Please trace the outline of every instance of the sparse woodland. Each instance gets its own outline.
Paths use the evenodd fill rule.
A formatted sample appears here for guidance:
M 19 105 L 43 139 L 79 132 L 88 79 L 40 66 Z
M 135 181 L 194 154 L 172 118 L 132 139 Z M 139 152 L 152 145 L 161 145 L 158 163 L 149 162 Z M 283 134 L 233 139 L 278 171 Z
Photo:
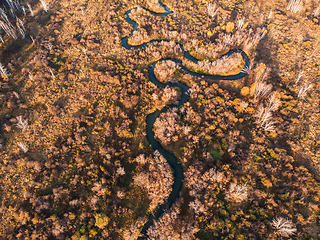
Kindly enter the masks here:
M 179 81 L 189 86 L 189 100 L 181 106 L 162 112 L 153 125 L 155 137 L 166 150 L 174 154 L 183 168 L 184 176 L 179 198 L 159 219 L 155 220 L 147 231 L 148 239 L 320 239 L 320 113 L 319 109 L 320 93 L 320 2 L 313 0 L 277 0 L 273 1 L 251 0 L 221 0 L 209 2 L 204 0 L 162 0 L 174 12 L 164 18 L 152 14 L 166 12 L 155 0 L 78 1 L 32 0 L 15 1 L 7 0 L 0 10 L 0 239 L 137 239 L 144 224 L 157 208 L 165 206 L 174 182 L 173 169 L 159 152 L 153 150 L 146 137 L 146 116 L 171 104 L 176 104 L 181 96 L 180 88 L 167 87 L 161 90 L 148 79 L 148 67 L 160 59 L 181 59 L 182 65 L 170 60 L 161 60 L 155 64 L 155 76 L 163 83 Z M 164 40 L 148 44 L 145 48 L 128 50 L 122 46 L 121 39 L 132 33 L 132 26 L 125 20 L 125 13 L 131 9 L 130 17 L 140 25 L 129 40 L 129 44 L 138 45 L 154 40 Z M 229 75 L 245 72 L 246 77 L 236 80 L 212 80 L 187 74 L 183 68 L 199 73 Z M 249 56 L 250 65 L 245 67 L 241 54 L 237 53 L 219 58 L 232 49 L 241 49 Z M 179 44 L 199 61 L 197 65 L 185 58 Z

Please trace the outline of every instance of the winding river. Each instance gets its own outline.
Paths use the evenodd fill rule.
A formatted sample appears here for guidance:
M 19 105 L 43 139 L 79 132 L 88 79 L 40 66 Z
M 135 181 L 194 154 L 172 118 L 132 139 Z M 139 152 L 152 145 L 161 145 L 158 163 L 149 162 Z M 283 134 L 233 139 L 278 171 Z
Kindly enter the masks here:
M 168 198 L 167 203 L 162 206 L 157 208 L 156 212 L 150 215 L 140 234 L 145 236 L 138 239 L 146 239 L 146 230 L 152 225 L 153 221 L 159 219 L 166 209 L 170 208 L 175 201 L 175 200 L 179 198 L 180 191 L 182 187 L 183 173 L 183 169 L 182 167 L 173 154 L 165 150 L 158 141 L 156 141 L 154 137 L 153 126 L 155 121 L 160 114 L 167 111 L 171 108 L 175 107 L 179 107 L 188 101 L 189 97 L 187 92 L 189 88 L 187 85 L 181 82 L 169 82 L 165 84 L 161 83 L 156 77 L 154 71 L 155 64 L 159 61 L 167 60 L 168 58 L 164 59 L 160 59 L 149 66 L 148 70 L 149 80 L 156 85 L 159 89 L 163 89 L 167 86 L 175 88 L 175 87 L 179 87 L 182 93 L 179 101 L 177 105 L 168 105 L 160 111 L 156 111 L 148 115 L 146 119 L 147 127 L 147 139 L 154 150 L 158 150 L 168 162 L 174 170 L 174 182 L 172 187 L 172 191 Z M 226 76 L 222 76 L 203 74 L 192 72 L 185 68 L 180 60 L 174 59 L 169 59 L 179 64 L 184 71 L 188 74 L 199 77 L 204 76 L 208 79 L 217 80 L 237 80 L 247 75 L 242 72 L 235 75 Z M 133 27 L 133 30 L 129 36 L 122 39 L 122 46 L 129 50 L 145 48 L 148 44 L 155 42 L 160 42 L 163 40 L 153 40 L 147 43 L 142 44 L 138 46 L 132 46 L 128 44 L 128 40 L 133 34 L 133 32 L 138 30 L 139 25 L 129 17 L 131 10 L 126 13 L 126 21 L 130 23 Z M 249 66 L 250 62 L 248 56 L 241 50 L 231 50 L 225 55 L 230 55 L 235 52 L 240 52 L 245 62 L 244 68 L 245 67 Z M 173 13 L 168 7 L 159 2 L 159 3 L 166 11 L 166 13 L 160 14 L 152 12 L 150 10 L 144 9 L 156 16 L 163 17 L 167 16 Z M 178 44 L 184 53 L 184 57 L 196 63 L 199 61 L 191 56 L 188 51 L 185 50 L 181 44 Z

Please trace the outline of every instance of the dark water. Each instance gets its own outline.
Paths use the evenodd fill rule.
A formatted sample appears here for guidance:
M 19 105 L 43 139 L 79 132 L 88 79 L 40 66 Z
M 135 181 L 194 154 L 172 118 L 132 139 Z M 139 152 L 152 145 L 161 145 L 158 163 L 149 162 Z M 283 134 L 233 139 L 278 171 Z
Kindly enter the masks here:
M 179 198 L 180 191 L 182 187 L 183 175 L 183 171 L 182 167 L 173 154 L 165 150 L 158 141 L 156 141 L 154 137 L 153 126 L 155 121 L 160 114 L 167 111 L 171 108 L 175 107 L 179 107 L 189 100 L 188 91 L 189 87 L 185 84 L 181 82 L 162 84 L 156 77 L 154 73 L 154 68 L 157 61 L 149 66 L 148 70 L 149 80 L 156 85 L 160 90 L 167 86 L 175 88 L 175 87 L 179 87 L 182 93 L 178 104 L 166 106 L 162 111 L 156 111 L 148 115 L 146 119 L 147 127 L 147 139 L 154 150 L 158 150 L 163 156 L 174 170 L 174 182 L 172 187 L 172 191 L 168 198 L 167 203 L 157 208 L 156 212 L 149 216 L 149 217 L 141 232 L 143 236 L 138 239 L 146 239 L 146 231 L 153 223 L 153 221 L 159 219 L 166 209 L 170 208 L 175 201 Z M 237 74 L 228 76 L 220 76 L 205 74 L 201 74 L 189 71 L 189 70 L 182 66 L 182 61 L 175 59 L 170 59 L 180 65 L 184 72 L 197 77 L 205 76 L 207 79 L 218 80 L 237 80 L 247 75 L 241 72 Z M 133 32 L 138 30 L 139 25 L 128 16 L 131 10 L 126 13 L 126 20 L 133 26 L 133 30 L 129 36 L 122 39 L 122 46 L 129 50 L 141 49 L 154 42 L 160 42 L 163 40 L 153 40 L 138 46 L 132 46 L 128 44 L 128 40 L 133 34 Z M 241 50 L 231 50 L 225 55 L 230 55 L 235 52 L 240 52 L 245 61 L 245 67 L 249 66 L 250 62 L 248 56 Z M 184 57 L 196 63 L 199 61 L 191 56 L 188 51 L 185 50 L 181 44 L 178 44 L 183 52 L 184 50 Z M 170 9 L 161 3 L 159 4 L 165 8 L 166 13 L 161 14 L 150 12 L 156 16 L 165 17 L 172 13 Z M 160 59 L 159 61 L 167 60 L 168 58 L 164 59 Z

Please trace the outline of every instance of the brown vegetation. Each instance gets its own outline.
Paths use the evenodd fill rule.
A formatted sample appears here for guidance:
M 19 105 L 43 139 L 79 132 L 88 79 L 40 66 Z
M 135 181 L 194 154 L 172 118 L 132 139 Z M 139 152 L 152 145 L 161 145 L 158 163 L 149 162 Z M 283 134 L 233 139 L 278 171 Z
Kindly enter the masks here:
M 1 14 L 0 63 L 0 128 L 0 239 L 136 239 L 151 210 L 166 200 L 171 191 L 173 176 L 168 164 L 162 156 L 155 156 L 146 138 L 146 115 L 178 100 L 180 96 L 178 89 L 170 88 L 158 89 L 148 78 L 148 65 L 162 58 L 175 58 L 183 61 L 183 65 L 192 70 L 213 74 L 228 74 L 240 72 L 244 62 L 238 53 L 219 59 L 232 48 L 240 48 L 246 51 L 251 61 L 251 67 L 244 71 L 249 74 L 243 79 L 230 82 L 237 91 L 229 91 L 224 81 L 211 81 L 186 74 L 181 67 L 171 61 L 157 62 L 154 73 L 163 83 L 173 79 L 186 83 L 189 87 L 190 101 L 181 106 L 161 114 L 154 124 L 155 136 L 163 146 L 177 157 L 185 172 L 180 198 L 148 231 L 149 239 L 275 239 L 289 236 L 293 239 L 318 239 L 320 235 L 320 183 L 319 75 L 319 3 L 312 1 L 261 1 L 220 0 L 209 12 L 207 0 L 163 1 L 174 12 L 165 18 L 157 17 L 142 8 L 132 11 L 130 17 L 141 25 L 129 42 L 134 46 L 155 39 L 166 41 L 149 44 L 140 50 L 126 50 L 121 43 L 121 38 L 130 34 L 133 28 L 125 19 L 125 13 L 130 9 L 140 6 L 155 12 L 164 11 L 157 1 L 142 0 L 86 1 L 69 1 L 49 2 L 46 10 L 40 1 L 31 0 L 20 10 L 15 10 L 16 18 L 7 12 L 8 21 Z M 197 66 L 188 62 L 183 56 L 183 52 L 177 43 L 181 43 L 200 62 Z

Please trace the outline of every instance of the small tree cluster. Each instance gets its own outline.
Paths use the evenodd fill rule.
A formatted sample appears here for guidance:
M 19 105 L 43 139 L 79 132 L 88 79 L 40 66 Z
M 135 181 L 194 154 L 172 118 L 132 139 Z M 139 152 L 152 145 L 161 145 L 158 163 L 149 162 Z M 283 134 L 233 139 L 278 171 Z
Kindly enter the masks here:
M 272 121 L 272 112 L 277 111 L 281 103 L 278 97 L 278 93 L 276 92 L 271 93 L 273 85 L 272 84 L 265 83 L 271 69 L 266 68 L 262 63 L 258 67 L 254 77 L 255 81 L 251 90 L 251 95 L 254 96 L 254 102 L 261 102 L 258 106 L 257 111 L 255 115 L 256 119 L 256 123 L 266 131 L 274 131 L 274 121 Z
M 187 67 L 196 71 L 202 72 L 208 74 L 214 75 L 221 74 L 225 74 L 234 69 L 236 69 L 240 67 L 242 61 L 242 57 L 240 53 L 235 53 L 229 56 L 225 56 L 217 60 L 212 62 L 208 60 L 198 61 L 198 63 L 195 63 L 191 61 L 187 61 L 185 62 Z
M 236 202 L 241 202 L 247 199 L 248 195 L 248 190 L 247 192 L 248 187 L 246 185 L 240 184 L 239 185 L 235 183 L 231 183 L 229 189 L 226 194 L 226 199 L 228 200 L 232 200 Z
M 160 204 L 164 203 L 164 202 L 168 197 L 171 192 L 171 188 L 173 183 L 173 178 L 171 170 L 169 165 L 164 157 L 157 151 L 155 151 L 153 156 L 145 157 L 143 154 L 138 156 L 135 160 L 138 164 L 144 165 L 144 170 L 133 177 L 134 184 L 143 188 L 147 190 L 148 197 L 151 201 L 149 208 L 149 210 L 153 210 L 155 208 Z
M 301 81 L 299 80 L 303 79 L 303 70 L 301 73 L 300 71 L 295 81 L 295 83 L 298 87 L 298 98 L 302 99 L 306 101 L 307 101 L 306 98 L 308 94 L 309 91 L 313 88 L 313 84 L 311 84 L 306 81 Z
M 158 221 L 154 222 L 154 225 L 150 227 L 147 231 L 148 239 L 153 240 L 174 240 L 179 239 L 188 240 L 195 239 L 195 234 L 200 230 L 196 226 L 194 220 L 190 219 L 186 221 L 182 220 L 179 215 L 180 213 L 181 201 L 178 201 L 165 213 L 161 217 Z
M 154 12 L 160 13 L 164 13 L 165 11 L 165 9 L 159 4 L 158 0 L 145 0 L 145 3 L 148 8 Z
M 136 222 L 132 224 L 126 229 L 122 232 L 122 236 L 124 240 L 128 240 L 137 239 L 140 233 L 140 229 L 144 222 L 142 218 L 139 218 Z
M 187 43 L 184 45 L 185 49 L 192 49 L 196 54 L 201 56 L 205 56 L 211 59 L 216 59 L 222 54 L 227 52 L 231 49 L 238 48 L 242 48 L 244 51 L 249 52 L 255 48 L 262 38 L 263 39 L 267 32 L 267 30 L 263 28 L 258 28 L 255 33 L 251 28 L 248 30 L 244 30 L 243 27 L 244 23 L 238 23 L 235 32 L 234 29 L 234 25 L 232 22 L 229 32 L 221 32 L 216 40 L 216 43 L 214 44 L 211 43 L 206 45 L 201 44 L 201 42 L 194 39 L 187 39 Z
M 177 135 L 181 134 L 185 136 L 189 136 L 188 135 L 191 130 L 189 126 L 182 126 L 178 125 L 178 121 L 179 117 L 177 112 L 178 108 L 173 108 L 168 111 L 164 113 L 161 114 L 156 120 L 154 124 L 155 133 L 155 137 L 159 139 L 163 145 L 167 145 L 171 142 L 175 142 L 178 141 Z
M 157 62 L 154 69 L 154 71 L 156 76 L 158 80 L 162 81 L 160 82 L 165 82 L 171 79 L 172 78 L 174 73 L 180 67 L 174 61 L 170 60 L 163 60 L 165 61 Z
M 16 1 L 8 0 L 6 1 L 9 7 L 11 15 L 16 18 L 16 29 L 14 26 L 10 21 L 5 11 L 1 8 L 0 9 L 0 32 L 3 31 L 10 37 L 14 38 L 12 39 L 17 39 L 18 37 L 16 31 L 17 30 L 19 31 L 22 37 L 22 39 L 24 39 L 26 34 L 25 35 L 26 30 L 22 21 L 16 16 L 15 12 L 19 11 L 23 11 L 24 15 L 26 15 L 27 8 L 29 10 L 33 17 L 34 15 L 31 6 L 29 3 L 27 4 L 28 8 L 27 7 L 21 5 L 19 1 Z M 4 43 L 3 37 L 2 37 L 0 33 L 0 40 Z

